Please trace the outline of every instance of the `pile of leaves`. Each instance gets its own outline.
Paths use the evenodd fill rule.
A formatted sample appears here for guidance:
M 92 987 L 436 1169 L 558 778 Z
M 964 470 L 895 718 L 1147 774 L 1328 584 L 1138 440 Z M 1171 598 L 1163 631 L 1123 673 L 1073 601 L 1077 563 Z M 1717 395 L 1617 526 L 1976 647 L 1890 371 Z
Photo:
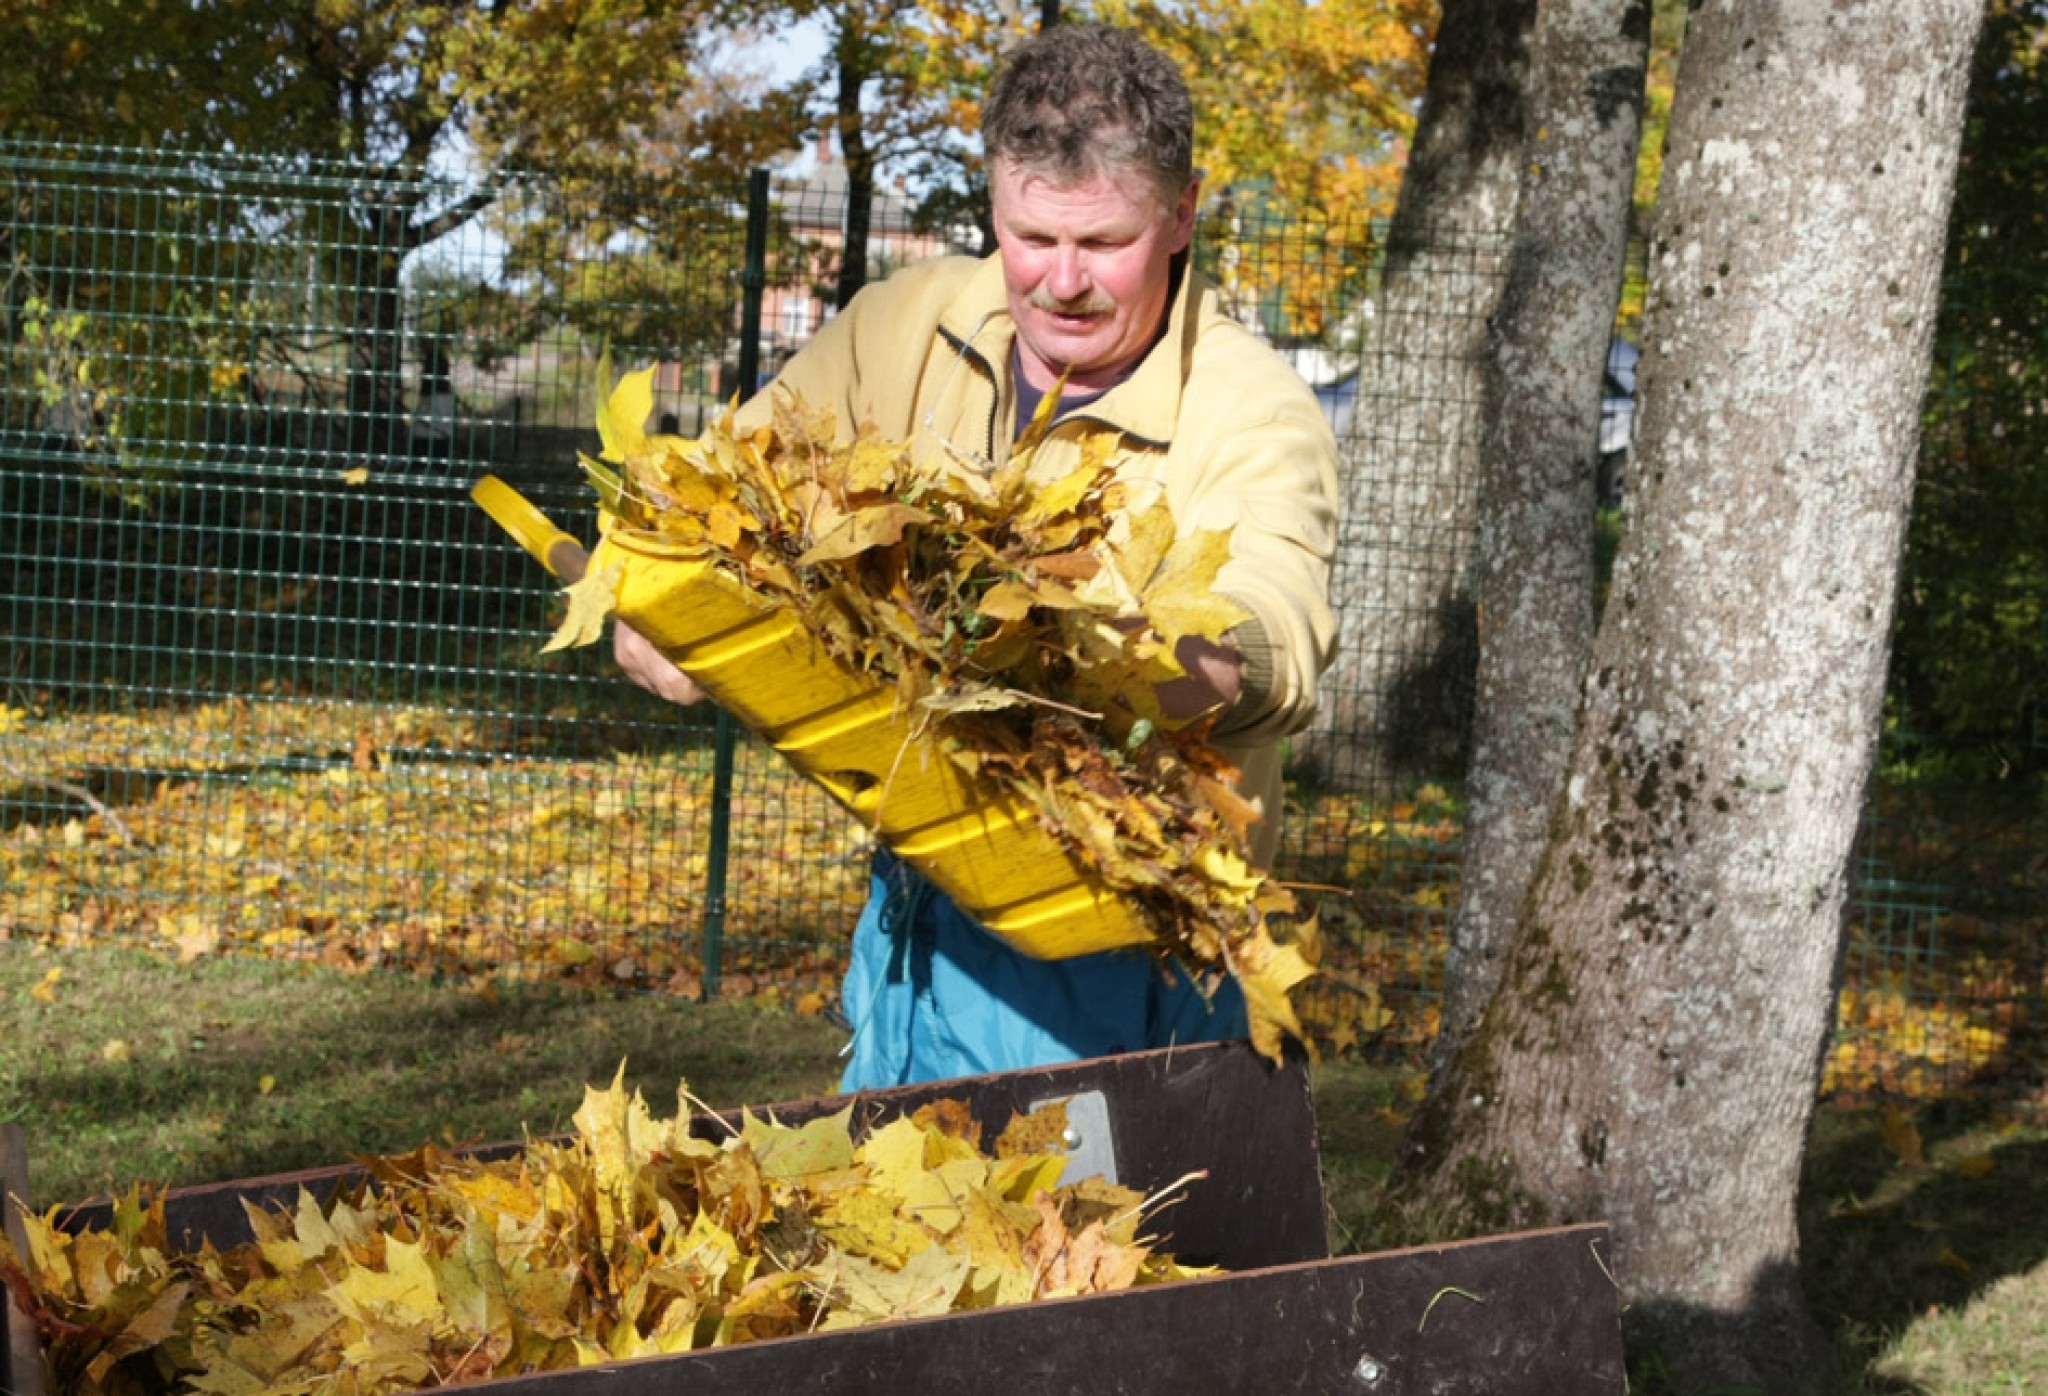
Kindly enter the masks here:
M 1152 1204 L 1139 1193 L 1094 1179 L 1060 1185 L 1065 1157 L 1044 1147 L 1066 1124 L 1059 1104 L 1018 1118 L 986 1154 L 964 1105 L 944 1101 L 852 1140 L 849 1110 L 793 1128 L 744 1113 L 738 1132 L 716 1143 L 694 1137 L 685 1091 L 672 1120 L 658 1120 L 622 1079 L 605 1091 L 587 1087 L 572 1135 L 493 1162 L 429 1147 L 402 1156 L 361 1159 L 369 1178 L 323 1205 L 302 1190 L 291 1212 L 246 1207 L 254 1240 L 223 1250 L 176 1251 L 167 1238 L 163 1195 L 133 1191 L 115 1207 L 111 1228 L 66 1234 L 55 1214 L 27 1217 L 28 1255 L 19 1257 L 0 1239 L 0 1276 L 39 1330 L 58 1390 L 83 1393 L 292 1393 L 334 1390 L 399 1391 L 1071 1295 L 1107 1292 L 1204 1273 L 1179 1266 L 1137 1234 Z
M 649 434 L 651 370 L 625 376 L 598 413 L 603 459 L 583 462 L 600 495 L 601 523 L 610 538 L 638 537 L 663 555 L 703 559 L 769 603 L 792 610 L 835 659 L 894 688 L 900 709 L 964 769 L 1026 800 L 1058 840 L 1143 912 L 1161 950 L 1198 972 L 1229 971 L 1247 991 L 1254 1043 L 1271 1056 L 1298 1029 L 1288 992 L 1313 971 L 1313 927 L 1276 941 L 1273 919 L 1294 912 L 1293 897 L 1247 863 L 1247 831 L 1259 812 L 1230 788 L 1236 773 L 1209 742 L 1214 715 L 1176 724 L 1161 710 L 1156 688 L 1187 675 L 1175 651 L 1185 639 L 1218 640 L 1247 614 L 1213 586 L 1230 550 L 1224 531 L 1179 533 L 1164 498 L 1118 473 L 1119 434 L 1102 430 L 1084 439 L 1076 466 L 1049 474 L 1036 461 L 1058 400 L 1052 393 L 1010 457 L 991 470 L 943 455 L 930 463 L 867 430 L 842 443 L 832 417 L 780 392 L 772 426 L 739 434 L 729 416 L 698 439 Z M 552 646 L 593 642 L 616 604 L 617 571 L 597 564 L 570 591 L 569 613 Z

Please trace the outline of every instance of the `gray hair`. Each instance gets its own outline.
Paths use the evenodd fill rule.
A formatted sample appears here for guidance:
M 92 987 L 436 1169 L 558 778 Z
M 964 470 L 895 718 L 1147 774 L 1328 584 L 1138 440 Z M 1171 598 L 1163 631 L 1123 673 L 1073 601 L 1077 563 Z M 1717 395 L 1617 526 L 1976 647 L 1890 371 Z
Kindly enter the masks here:
M 981 130 L 988 163 L 1004 160 L 1067 183 L 1129 168 L 1146 174 L 1170 204 L 1192 181 L 1193 105 L 1186 83 L 1175 63 L 1130 31 L 1098 24 L 1060 23 L 1043 30 L 1006 56 L 993 81 L 982 110 Z

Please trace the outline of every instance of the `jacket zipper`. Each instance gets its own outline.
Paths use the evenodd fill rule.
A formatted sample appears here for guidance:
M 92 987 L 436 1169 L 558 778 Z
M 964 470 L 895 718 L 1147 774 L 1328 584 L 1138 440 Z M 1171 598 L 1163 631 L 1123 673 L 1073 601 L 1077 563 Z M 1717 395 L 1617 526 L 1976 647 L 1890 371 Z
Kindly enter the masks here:
M 973 347 L 972 338 L 964 340 L 942 324 L 939 331 L 963 361 L 974 367 L 986 379 L 991 391 L 991 403 L 985 427 L 985 448 L 982 457 L 988 469 L 993 470 L 996 465 L 997 424 L 1001 414 L 1002 404 L 1001 380 L 986 357 Z M 974 336 L 978 337 L 981 330 L 993 315 L 991 311 L 975 327 Z

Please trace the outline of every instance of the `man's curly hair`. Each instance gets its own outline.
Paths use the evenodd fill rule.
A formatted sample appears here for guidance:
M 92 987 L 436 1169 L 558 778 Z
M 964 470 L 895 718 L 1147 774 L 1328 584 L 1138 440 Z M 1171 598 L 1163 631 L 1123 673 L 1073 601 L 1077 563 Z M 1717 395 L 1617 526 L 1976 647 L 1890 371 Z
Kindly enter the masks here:
M 982 108 L 981 129 L 988 163 L 1004 160 L 1067 184 L 1101 173 L 1130 169 L 1146 174 L 1169 202 L 1179 197 L 1192 179 L 1193 104 L 1186 83 L 1176 64 L 1128 30 L 1098 24 L 1060 23 L 1044 30 L 1011 52 L 1001 63 Z

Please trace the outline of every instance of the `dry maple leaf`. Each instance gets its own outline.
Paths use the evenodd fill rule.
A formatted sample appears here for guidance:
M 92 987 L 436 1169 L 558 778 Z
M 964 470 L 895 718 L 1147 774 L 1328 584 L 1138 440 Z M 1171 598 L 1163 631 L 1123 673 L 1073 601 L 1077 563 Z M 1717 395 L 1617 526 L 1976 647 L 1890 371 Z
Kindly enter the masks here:
M 616 567 L 592 570 L 564 589 L 569 605 L 563 622 L 543 648 L 543 653 L 594 643 L 602 634 L 605 623 L 616 607 L 619 572 Z

